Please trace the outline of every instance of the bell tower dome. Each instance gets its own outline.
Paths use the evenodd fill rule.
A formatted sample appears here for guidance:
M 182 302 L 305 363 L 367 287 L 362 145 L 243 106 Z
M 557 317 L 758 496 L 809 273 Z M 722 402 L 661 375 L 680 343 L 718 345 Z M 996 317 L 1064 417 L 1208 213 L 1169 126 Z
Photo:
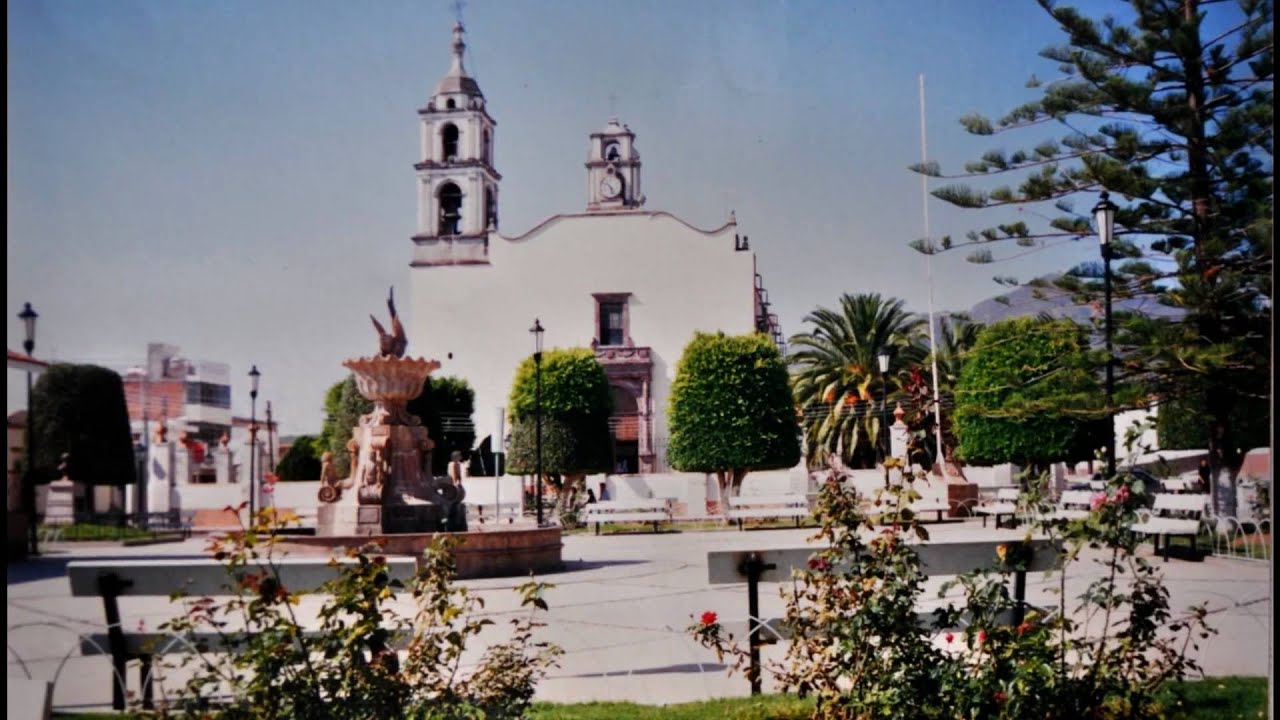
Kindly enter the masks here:
M 640 189 L 640 155 L 635 146 L 635 134 L 624 124 L 619 124 L 618 117 L 611 117 L 603 130 L 590 135 L 588 158 L 586 165 L 588 172 L 588 211 L 603 211 L 633 209 L 638 208 L 644 204 L 645 199 Z
M 498 228 L 498 188 L 501 176 L 494 167 L 494 129 L 497 123 L 488 115 L 484 97 L 476 80 L 469 75 L 464 64 L 464 26 L 458 21 L 453 28 L 451 65 L 436 87 L 426 106 L 418 111 L 421 124 L 419 161 L 414 164 L 418 182 L 418 230 L 412 238 L 415 244 L 414 266 L 487 262 L 487 234 Z

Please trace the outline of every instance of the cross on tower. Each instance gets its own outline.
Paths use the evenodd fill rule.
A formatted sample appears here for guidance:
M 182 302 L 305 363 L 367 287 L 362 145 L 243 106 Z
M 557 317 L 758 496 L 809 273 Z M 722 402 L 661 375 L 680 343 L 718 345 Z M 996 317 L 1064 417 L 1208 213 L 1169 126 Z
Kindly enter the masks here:
M 609 101 L 609 111 L 611 117 L 616 117 L 616 107 L 617 95 L 611 92 L 608 97 Z
M 457 23 L 461 24 L 463 20 L 463 11 L 465 3 L 464 0 L 453 0 L 450 7 L 453 9 Z

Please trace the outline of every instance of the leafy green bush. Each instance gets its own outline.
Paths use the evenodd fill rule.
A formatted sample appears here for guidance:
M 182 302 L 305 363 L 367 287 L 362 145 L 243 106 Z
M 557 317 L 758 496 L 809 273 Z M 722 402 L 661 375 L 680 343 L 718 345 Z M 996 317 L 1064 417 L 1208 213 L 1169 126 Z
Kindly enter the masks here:
M 1047 523 L 1042 530 L 1065 541 L 1064 559 L 1074 559 L 1087 547 L 1100 548 L 1103 571 L 1070 608 L 1062 592 L 1053 613 L 1028 612 L 1021 625 L 1002 624 L 1016 605 L 1007 588 L 1009 576 L 1022 563 L 1020 542 L 1011 542 L 997 551 L 999 570 L 964 574 L 944 585 L 940 595 L 958 586 L 964 601 L 939 609 L 929 627 L 921 627 L 916 610 L 925 583 L 918 556 L 907 540 L 928 540 L 927 532 L 903 506 L 919 498 L 910 476 L 877 493 L 875 515 L 866 514 L 858 494 L 841 486 L 833 473 L 820 492 L 818 515 L 824 524 L 817 537 L 827 543 L 796 576 L 794 587 L 782 591 L 788 607 L 784 623 L 791 638 L 784 661 L 772 667 L 784 689 L 815 697 L 814 718 L 1163 718 L 1168 711 L 1167 685 L 1199 669 L 1185 652 L 1208 634 L 1203 606 L 1175 618 L 1157 569 L 1135 553 L 1137 541 L 1128 531 L 1144 489 L 1133 478 L 1118 479 L 1095 499 L 1094 510 L 1085 521 Z M 706 613 L 688 629 L 703 645 L 735 659 L 734 670 L 746 668 L 748 653 L 727 636 L 714 613 Z
M 800 458 L 799 431 L 786 367 L 773 343 L 764 334 L 734 335 L 699 333 L 684 348 L 672 386 L 669 410 L 670 436 L 667 459 L 677 470 L 716 473 L 723 498 L 736 491 L 748 471 L 793 467 Z
M 213 539 L 209 551 L 226 566 L 233 594 L 221 604 L 211 598 L 185 598 L 185 614 L 163 624 L 161 630 L 179 635 L 215 631 L 231 651 L 219 654 L 203 652 L 166 656 L 161 667 L 189 669 L 191 678 L 161 705 L 160 716 L 266 720 L 304 718 L 435 718 L 523 717 L 529 709 L 537 680 L 555 665 L 560 648 L 534 639 L 536 610 L 547 608 L 542 596 L 547 584 L 530 582 L 516 588 L 529 614 L 513 619 L 510 639 L 489 645 L 468 672 L 462 664 L 469 645 L 492 621 L 474 616 L 484 602 L 465 587 L 454 585 L 455 569 L 451 551 L 458 541 L 442 536 L 426 552 L 416 575 L 408 584 L 389 578 L 385 558 L 373 547 L 347 550 L 348 563 L 333 562 L 336 576 L 312 594 L 283 587 L 272 554 L 277 529 L 269 512 L 262 512 L 253 527 Z M 306 634 L 293 610 L 307 593 L 322 597 L 317 634 Z M 411 596 L 417 609 L 412 619 L 401 616 L 392 606 L 401 595 Z M 211 699 L 229 694 L 227 701 Z
M 1016 318 L 992 324 L 981 331 L 970 356 L 964 364 L 956 390 L 955 431 L 959 439 L 958 457 L 971 464 L 1014 463 L 1025 466 L 1093 457 L 1094 450 L 1107 442 L 1109 427 L 1104 414 L 1103 397 L 1084 328 L 1067 319 Z
M 309 435 L 303 435 L 296 438 L 275 469 L 275 473 L 281 481 L 304 481 L 319 480 L 321 472 L 321 460 L 316 451 L 315 443 L 317 439 Z

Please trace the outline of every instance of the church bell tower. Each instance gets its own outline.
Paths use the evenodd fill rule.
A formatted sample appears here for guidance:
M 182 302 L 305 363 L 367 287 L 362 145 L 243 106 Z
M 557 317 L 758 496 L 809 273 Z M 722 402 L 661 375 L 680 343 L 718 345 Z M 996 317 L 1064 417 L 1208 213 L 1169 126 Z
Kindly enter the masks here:
M 588 172 L 588 211 L 602 211 L 632 209 L 642 206 L 645 199 L 640 190 L 640 156 L 635 146 L 635 134 L 624 124 L 619 124 L 618 117 L 610 117 L 608 124 L 603 130 L 590 135 L 588 158 L 586 165 Z
M 463 23 L 454 24 L 451 66 L 424 107 L 418 111 L 421 123 L 420 160 L 414 164 L 418 182 L 418 230 L 412 238 L 415 244 L 414 266 L 486 263 L 488 234 L 498 228 L 498 187 L 501 176 L 493 167 L 494 131 L 496 123 L 487 113 L 484 97 L 476 81 L 469 76 L 464 66 Z

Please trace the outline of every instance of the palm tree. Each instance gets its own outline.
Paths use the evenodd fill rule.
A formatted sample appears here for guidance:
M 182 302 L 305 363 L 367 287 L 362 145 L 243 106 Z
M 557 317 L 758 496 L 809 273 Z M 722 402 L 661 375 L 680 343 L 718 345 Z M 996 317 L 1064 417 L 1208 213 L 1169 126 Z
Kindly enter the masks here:
M 925 320 L 904 310 L 901 299 L 884 299 L 878 294 L 845 294 L 841 297 L 838 312 L 821 307 L 803 318 L 814 327 L 789 338 L 793 393 L 802 416 L 805 456 L 811 466 L 823 465 L 835 456 L 847 466 L 870 465 L 875 462 L 875 446 L 870 439 L 879 437 L 881 413 L 875 412 L 875 393 L 880 377 L 877 357 L 884 352 L 890 353 L 889 381 L 897 387 L 896 376 L 909 368 L 918 366 L 928 354 L 924 342 Z M 880 396 L 884 400 L 888 393 L 881 391 Z

